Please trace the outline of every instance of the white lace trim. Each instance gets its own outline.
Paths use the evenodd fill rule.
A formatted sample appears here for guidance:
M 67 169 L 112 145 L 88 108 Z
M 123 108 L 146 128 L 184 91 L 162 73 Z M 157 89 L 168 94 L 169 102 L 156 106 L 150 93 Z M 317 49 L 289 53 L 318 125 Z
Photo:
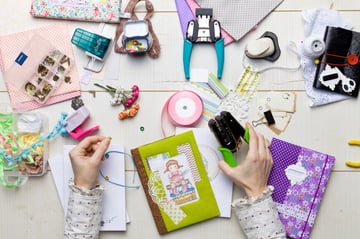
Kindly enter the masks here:
M 298 209 L 297 209 L 292 206 L 287 205 L 274 202 L 275 205 L 279 213 L 284 215 L 287 216 L 295 217 L 296 218 L 303 221 L 307 221 L 311 224 L 313 224 L 315 220 L 316 215 L 312 213 L 311 213 L 309 217 L 309 210 L 305 211 Z
M 232 207 L 239 207 L 248 206 L 253 204 L 258 203 L 271 196 L 274 189 L 274 187 L 270 185 L 262 192 L 262 194 L 256 197 L 252 197 L 248 198 L 249 197 L 241 198 L 236 200 L 232 203 Z
M 220 105 L 219 105 L 217 113 L 221 112 L 222 111 L 227 111 L 231 113 L 238 121 L 241 121 L 247 118 L 249 113 L 249 100 L 241 96 L 235 92 L 234 91 L 230 91 L 221 101 Z

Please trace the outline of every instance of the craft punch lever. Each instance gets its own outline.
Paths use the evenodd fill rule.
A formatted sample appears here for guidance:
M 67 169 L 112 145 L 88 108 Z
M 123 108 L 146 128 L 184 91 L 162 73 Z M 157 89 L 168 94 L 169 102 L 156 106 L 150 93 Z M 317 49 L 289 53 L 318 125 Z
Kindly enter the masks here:
M 245 55 L 250 58 L 255 59 L 264 59 L 273 62 L 277 60 L 280 56 L 281 52 L 279 45 L 277 36 L 272 32 L 267 31 L 259 38 L 253 41 L 246 45 L 245 50 Z
M 186 79 L 190 79 L 190 61 L 192 49 L 194 43 L 214 43 L 216 51 L 218 68 L 217 71 L 217 77 L 221 80 L 222 76 L 224 61 L 224 38 L 221 37 L 221 31 L 220 22 L 216 20 L 212 20 L 212 14 L 213 10 L 210 8 L 196 8 L 196 14 L 197 20 L 190 20 L 188 23 L 186 37 L 184 40 L 183 57 L 183 61 L 185 77 Z
M 66 130 L 72 138 L 77 139 L 81 139 L 95 131 L 98 130 L 99 126 L 96 126 L 91 128 L 84 131 L 82 128 L 82 126 L 87 119 L 89 118 L 90 114 L 89 110 L 86 108 L 81 99 L 77 98 L 75 98 L 72 102 L 72 107 L 75 111 L 74 113 L 69 116 L 65 119 L 66 123 L 65 128 Z
M 215 118 L 209 120 L 208 125 L 220 143 L 222 147 L 218 147 L 218 149 L 222 154 L 226 162 L 232 167 L 236 167 L 237 164 L 234 158 L 232 153 L 236 152 L 240 148 L 242 144 L 242 138 L 248 144 L 250 139 L 248 128 L 242 127 L 240 123 L 233 117 L 231 113 L 226 111 L 222 111 L 219 115 L 215 116 Z

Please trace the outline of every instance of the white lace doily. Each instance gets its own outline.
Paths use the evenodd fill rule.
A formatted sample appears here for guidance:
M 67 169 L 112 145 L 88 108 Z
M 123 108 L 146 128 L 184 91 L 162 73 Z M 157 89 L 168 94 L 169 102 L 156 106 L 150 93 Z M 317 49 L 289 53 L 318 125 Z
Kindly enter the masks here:
M 238 121 L 242 121 L 248 117 L 249 111 L 249 101 L 248 99 L 241 96 L 237 93 L 231 90 L 221 101 L 221 102 L 218 108 L 218 112 L 216 113 L 220 113 L 222 111 L 227 111 L 231 113 Z

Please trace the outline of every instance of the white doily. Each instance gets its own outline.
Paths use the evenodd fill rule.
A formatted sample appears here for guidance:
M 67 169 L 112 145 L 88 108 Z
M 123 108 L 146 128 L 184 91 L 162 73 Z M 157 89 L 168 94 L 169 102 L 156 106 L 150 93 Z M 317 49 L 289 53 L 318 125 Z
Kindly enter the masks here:
M 248 117 L 249 111 L 249 101 L 248 99 L 241 96 L 237 93 L 231 90 L 226 96 L 222 99 L 218 109 L 218 113 L 222 111 L 227 111 L 231 113 L 238 121 L 242 121 Z
M 316 214 L 310 213 L 310 216 L 308 211 L 304 211 L 299 209 L 294 208 L 294 206 L 291 206 L 274 202 L 279 213 L 283 214 L 284 215 L 294 217 L 302 221 L 307 221 L 311 224 L 314 224 Z

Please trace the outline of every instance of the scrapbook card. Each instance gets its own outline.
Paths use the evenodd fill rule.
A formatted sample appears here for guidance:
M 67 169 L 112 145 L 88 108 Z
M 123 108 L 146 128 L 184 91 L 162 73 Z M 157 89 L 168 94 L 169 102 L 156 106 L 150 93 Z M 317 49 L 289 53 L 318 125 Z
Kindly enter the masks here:
M 359 92 L 360 76 L 360 66 L 359 62 L 360 48 L 360 33 L 342 28 L 338 27 L 333 27 L 327 26 L 324 37 L 325 47 L 325 51 L 319 59 L 319 63 L 317 67 L 313 86 L 316 88 L 326 90 L 353 97 L 357 97 Z
M 208 178 L 207 173 L 192 131 L 187 132 L 159 140 L 139 147 L 131 150 L 152 214 L 159 233 L 164 234 L 220 215 L 218 206 Z
M 257 99 L 256 106 L 257 114 L 258 118 L 252 121 L 253 126 L 255 127 L 263 124 L 268 126 L 274 133 L 279 134 L 285 131 L 290 122 L 292 115 L 296 110 L 296 96 L 295 92 L 280 92 L 270 91 Z
M 284 226 L 288 237 L 298 239 L 308 239 L 315 221 L 316 216 L 319 210 L 320 204 L 323 198 L 330 175 L 335 162 L 335 158 L 327 154 L 319 152 L 283 141 L 273 137 L 270 147 L 274 163 L 268 182 L 269 185 L 273 185 L 275 189 L 272 196 L 278 211 L 280 219 Z
M 106 22 L 119 22 L 120 18 L 121 6 L 121 0 L 32 0 L 30 14 L 35 17 L 54 18 L 58 19 L 79 20 L 85 21 Z

